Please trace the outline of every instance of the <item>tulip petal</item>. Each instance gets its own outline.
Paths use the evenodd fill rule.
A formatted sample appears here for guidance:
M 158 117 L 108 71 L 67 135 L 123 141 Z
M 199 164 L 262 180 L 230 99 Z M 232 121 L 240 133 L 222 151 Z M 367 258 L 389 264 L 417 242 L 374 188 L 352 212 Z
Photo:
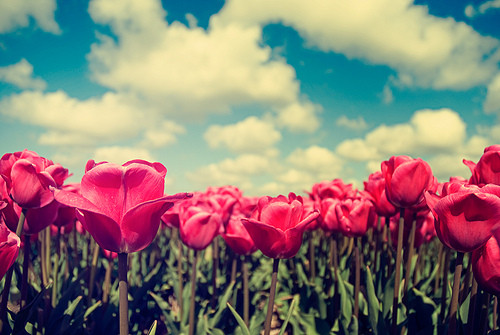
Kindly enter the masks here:
M 290 253 L 286 250 L 287 246 L 285 234 L 279 229 L 261 222 L 251 219 L 241 218 L 243 224 L 252 238 L 256 247 L 266 256 L 272 258 L 287 258 L 281 256 Z
M 188 220 L 182 220 L 179 229 L 181 241 L 194 250 L 203 250 L 210 244 L 218 233 L 222 222 L 220 215 L 213 213 L 203 211 L 199 211 L 198 213 L 189 215 Z
M 161 217 L 174 203 L 168 200 L 170 199 L 164 198 L 142 203 L 131 209 L 125 214 L 121 223 L 121 229 L 123 241 L 120 252 L 124 252 L 129 253 L 139 251 L 145 248 L 152 242 L 156 235 L 160 225 Z
M 388 195 L 391 201 L 400 207 L 407 208 L 416 205 L 422 201 L 424 196 L 423 193 L 428 187 L 432 174 L 424 163 L 418 160 L 411 160 L 399 166 L 395 169 L 390 182 L 390 188 L 391 192 Z
M 469 252 L 475 250 L 486 242 L 492 236 L 492 229 L 500 220 L 500 199 L 498 196 L 486 193 L 458 192 L 443 198 L 435 205 L 434 209 L 439 219 L 439 223 L 435 226 L 439 236 L 444 236 L 450 247 L 462 252 Z
M 17 160 L 12 167 L 11 174 L 12 185 L 11 193 L 13 200 L 23 208 L 37 208 L 42 207 L 50 203 L 53 199 L 53 195 L 48 186 L 56 186 L 50 175 L 37 172 L 35 165 L 25 159 Z
M 113 219 L 99 213 L 85 210 L 83 209 L 77 209 L 76 212 L 77 217 L 83 225 L 85 229 L 89 232 L 98 244 L 104 249 L 117 253 L 121 252 L 121 240 L 122 242 L 120 227 Z
M 123 186 L 126 197 L 126 201 L 124 205 L 124 209 L 125 211 L 141 203 L 151 200 L 160 198 L 164 196 L 164 176 L 160 173 L 159 173 L 155 167 L 141 163 L 142 161 L 135 162 L 133 161 L 129 164 L 125 166 L 123 177 Z
M 267 223 L 280 230 L 285 231 L 288 227 L 290 223 L 291 215 L 291 206 L 287 202 L 277 201 L 276 202 L 272 202 L 262 209 L 260 217 L 260 221 Z

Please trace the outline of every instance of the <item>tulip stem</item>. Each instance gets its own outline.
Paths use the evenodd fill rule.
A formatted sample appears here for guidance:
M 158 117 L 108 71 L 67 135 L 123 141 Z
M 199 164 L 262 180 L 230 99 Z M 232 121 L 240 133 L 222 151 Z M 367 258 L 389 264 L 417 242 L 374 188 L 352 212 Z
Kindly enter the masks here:
M 53 278 L 52 297 L 51 301 L 52 303 L 52 307 L 55 307 L 57 304 L 57 286 L 59 267 L 59 256 L 61 253 L 60 243 L 61 227 L 58 227 L 56 242 L 56 250 L 54 262 L 53 273 Z M 46 233 L 50 234 L 50 227 L 46 232 Z
M 180 238 L 178 238 L 178 230 L 176 234 L 178 249 L 177 270 L 178 274 L 179 284 L 178 302 L 179 310 L 179 322 L 182 322 L 183 316 L 183 275 L 182 266 L 183 250 L 183 246 L 182 242 Z
M 247 326 L 249 326 L 249 276 L 248 269 L 249 257 L 245 256 L 242 264 L 243 270 L 243 295 L 244 300 L 243 302 L 244 314 L 244 321 Z
M 275 258 L 273 262 L 273 269 L 271 283 L 269 298 L 267 312 L 265 322 L 264 335 L 269 335 L 270 333 L 271 327 L 271 323 L 273 311 L 275 297 L 276 291 L 277 277 L 279 265 L 279 258 Z
M 20 305 L 21 309 L 27 305 L 28 287 L 28 277 L 30 257 L 30 253 L 31 245 L 30 236 L 24 235 L 23 258 L 23 268 L 21 286 L 21 298 Z
M 195 305 L 196 283 L 197 262 L 198 260 L 199 253 L 198 249 L 193 251 L 194 254 L 192 266 L 191 277 L 191 295 L 190 299 L 189 320 L 189 335 L 193 335 L 194 333 L 195 321 L 194 323 Z
M 2 300 L 0 306 L 0 333 L 3 333 L 3 328 L 5 323 L 7 323 L 7 307 L 12 279 L 14 268 L 13 264 L 8 270 L 5 276 L 4 287 L 2 295 Z M 24 225 L 26 211 L 23 209 L 20 214 L 18 223 L 16 231 L 17 237 L 21 237 L 22 232 Z
M 400 212 L 400 216 L 398 230 L 398 234 L 396 256 L 395 274 L 394 285 L 393 310 L 392 317 L 392 334 L 395 335 L 397 334 L 397 320 L 398 316 L 399 294 L 401 278 L 401 272 L 402 246 L 404 223 L 404 208 L 401 208 Z
M 89 281 L 88 306 L 89 304 L 89 307 L 92 300 L 95 278 L 97 265 L 98 257 L 100 248 L 98 244 L 96 243 L 95 242 L 92 258 L 92 262 Z
M 359 312 L 359 303 L 360 281 L 360 259 L 359 242 L 359 238 L 354 238 L 356 239 L 354 248 L 355 266 L 355 273 L 354 294 L 354 315 L 358 320 Z
M 444 259 L 442 275 L 442 283 L 441 300 L 441 304 L 440 319 L 443 324 L 445 321 L 446 301 L 447 295 L 448 275 L 450 259 L 450 251 L 451 250 L 446 247 L 444 247 Z
M 212 271 L 212 285 L 213 293 L 210 301 L 210 305 L 212 309 L 215 309 L 217 304 L 217 277 L 219 265 L 219 241 L 217 237 L 213 239 L 212 246 L 212 258 L 213 262 Z
M 119 279 L 119 323 L 120 335 L 129 335 L 128 312 L 128 283 L 127 279 L 128 265 L 128 253 L 119 253 L 118 255 L 119 267 L 118 265 Z
M 452 293 L 450 308 L 449 313 L 449 323 L 448 334 L 452 335 L 457 333 L 457 319 L 458 299 L 459 295 L 460 283 L 461 276 L 463 264 L 463 258 L 464 254 L 461 252 L 457 252 L 457 256 L 455 262 L 454 279 Z
M 315 283 L 316 271 L 315 256 L 315 252 L 314 237 L 315 239 L 314 231 L 311 231 L 309 235 L 309 253 L 310 273 L 310 281 L 313 285 Z
M 416 223 L 416 219 L 415 215 L 413 215 L 409 237 L 409 245 L 407 251 L 406 249 L 407 255 L 405 274 L 405 280 L 403 292 L 404 295 L 407 296 L 408 290 L 410 286 L 411 276 L 411 268 L 412 260 L 414 253 L 414 243 L 415 239 Z

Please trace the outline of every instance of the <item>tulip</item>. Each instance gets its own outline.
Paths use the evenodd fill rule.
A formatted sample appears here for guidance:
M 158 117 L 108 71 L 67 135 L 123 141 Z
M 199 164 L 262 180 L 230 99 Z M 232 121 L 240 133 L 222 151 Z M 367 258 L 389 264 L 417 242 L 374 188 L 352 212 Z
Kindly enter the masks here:
M 460 183 L 447 183 L 443 188 L 441 197 L 432 192 L 427 192 L 426 195 L 427 202 L 435 218 L 435 226 L 437 235 L 444 245 L 461 252 L 469 252 L 474 250 L 481 246 L 489 240 L 492 234 L 491 232 L 494 227 L 500 220 L 500 186 L 491 184 L 480 188 L 475 185 L 464 185 Z
M 110 163 L 95 164 L 92 160 L 87 163 L 88 168 L 82 179 L 80 194 L 62 190 L 55 190 L 55 197 L 57 201 L 67 206 L 76 207 L 76 215 L 78 219 L 101 247 L 110 251 L 121 253 L 129 253 L 141 250 L 148 246 L 156 236 L 160 223 L 160 218 L 167 209 L 173 206 L 176 201 L 186 198 L 190 194 L 182 193 L 170 196 L 164 196 L 164 180 L 166 173 L 166 169 L 161 163 L 151 163 L 140 160 L 129 161 L 121 166 Z
M 0 281 L 7 271 L 14 263 L 18 255 L 20 247 L 20 238 L 13 232 L 3 223 L 0 220 Z
M 341 232 L 346 236 L 351 237 L 360 237 L 364 235 L 370 226 L 372 226 L 375 218 L 373 204 L 366 198 L 359 197 L 357 198 L 351 198 L 340 201 L 335 207 L 335 211 Z
M 25 151 L 5 154 L 0 160 L 0 173 L 6 181 L 8 191 L 13 200 L 22 208 L 40 208 L 45 206 L 52 202 L 54 198 L 53 194 L 49 187 L 61 187 L 64 181 L 68 176 L 68 170 L 63 168 L 60 164 L 55 164 L 51 161 L 38 155 L 35 152 L 24 150 Z
M 206 197 L 200 193 L 194 197 L 179 204 L 179 231 L 181 240 L 189 247 L 195 250 L 203 250 L 210 244 L 219 233 L 223 227 L 222 214 L 222 210 L 218 202 L 212 199 Z
M 464 159 L 463 162 L 471 169 L 472 175 L 469 182 L 480 186 L 487 184 L 493 184 L 500 185 L 500 145 L 491 145 L 493 146 L 486 147 L 483 154 L 477 164 L 473 162 Z
M 221 234 L 225 241 L 233 251 L 240 255 L 249 255 L 256 251 L 257 249 L 250 235 L 243 225 L 241 221 L 244 217 L 240 215 L 232 215 L 228 223 L 225 227 L 225 231 Z
M 393 156 L 387 161 L 382 162 L 381 167 L 382 173 L 386 183 L 385 188 L 387 199 L 395 206 L 399 208 L 407 208 L 421 204 L 424 200 L 424 192 L 434 186 L 435 182 L 430 166 L 426 162 L 419 158 L 415 159 L 407 156 Z
M 319 215 L 319 211 L 306 212 L 303 205 L 302 198 L 290 192 L 288 198 L 282 195 L 275 198 L 265 196 L 260 198 L 254 215 L 250 218 L 245 218 L 241 219 L 243 223 L 253 240 L 256 246 L 262 253 L 268 257 L 281 259 L 294 257 L 300 248 L 303 234 L 308 225 L 312 223 Z
M 500 295 L 500 249 L 497 238 L 491 237 L 485 244 L 472 252 L 471 259 L 474 277 L 480 286 L 486 291 L 495 295 Z
M 363 194 L 370 199 L 373 203 L 375 207 L 376 213 L 380 216 L 386 217 L 390 217 L 394 215 L 398 212 L 397 208 L 387 199 L 385 188 L 385 180 L 383 176 L 381 171 L 377 171 L 377 172 L 370 174 L 368 181 L 364 181 L 364 190 Z

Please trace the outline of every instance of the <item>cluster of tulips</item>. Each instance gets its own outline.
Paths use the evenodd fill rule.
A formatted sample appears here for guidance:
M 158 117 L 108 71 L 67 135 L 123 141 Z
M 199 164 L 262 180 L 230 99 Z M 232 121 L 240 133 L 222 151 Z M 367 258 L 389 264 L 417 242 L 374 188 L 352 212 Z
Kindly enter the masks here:
M 496 296 L 500 292 L 500 144 L 487 147 L 478 163 L 463 160 L 473 173 L 469 180 L 453 176 L 449 182 L 438 183 L 426 161 L 405 156 L 394 156 L 381 163 L 381 170 L 370 175 L 361 191 L 339 179 L 316 183 L 305 197 L 292 193 L 275 197 L 247 197 L 235 186 L 209 187 L 206 191 L 165 195 L 164 182 L 167 170 L 161 163 L 133 160 L 121 165 L 90 160 L 80 183 L 64 183 L 70 175 L 67 169 L 29 150 L 5 154 L 0 161 L 0 278 L 4 278 L 0 309 L 0 328 L 5 333 L 15 330 L 21 310 L 31 308 L 28 290 L 29 282 L 35 276 L 30 253 L 38 251 L 41 288 L 47 308 L 56 306 L 58 295 L 57 275 L 50 276 L 50 257 L 55 255 L 54 270 L 57 274 L 59 261 L 68 250 L 57 241 L 55 251 L 50 249 L 51 239 L 72 232 L 88 236 L 95 244 L 90 281 L 94 281 L 96 260 L 99 248 L 105 252 L 110 264 L 106 276 L 108 293 L 112 259 L 118 257 L 119 324 L 120 334 L 129 334 L 128 285 L 129 255 L 145 249 L 165 230 L 169 239 L 178 242 L 177 266 L 181 267 L 183 245 L 193 251 L 188 334 L 194 334 L 196 327 L 196 285 L 198 255 L 210 247 L 212 254 L 212 295 L 216 296 L 220 235 L 236 259 L 242 260 L 245 290 L 242 316 L 228 304 L 241 332 L 249 332 L 248 257 L 262 254 L 273 260 L 266 315 L 263 326 L 264 334 L 269 334 L 272 328 L 280 260 L 293 260 L 303 246 L 304 235 L 308 236 L 307 269 L 310 282 L 314 284 L 318 271 L 331 282 L 322 289 L 331 291 L 333 309 L 352 308 L 351 318 L 330 327 L 346 332 L 371 332 L 412 333 L 411 324 L 398 316 L 423 274 L 424 248 L 433 241 L 440 241 L 434 276 L 439 269 L 443 277 L 441 321 L 451 335 L 460 332 L 458 310 L 467 295 L 471 301 L 479 291 Z M 377 273 L 393 287 L 391 321 L 383 326 L 374 326 L 381 308 L 381 302 L 370 296 L 370 283 L 361 286 L 361 274 L 364 270 L 366 278 Z M 11 287 L 15 263 L 21 248 L 23 257 L 21 278 L 17 280 L 20 294 L 14 299 L 11 295 L 17 288 Z M 449 308 L 447 304 L 447 276 L 452 250 L 456 251 L 454 277 Z M 176 301 L 182 311 L 184 274 L 180 271 Z M 346 289 L 343 282 L 351 282 L 352 307 L 339 292 Z M 328 260 L 327 269 L 315 270 L 321 252 Z M 464 254 L 471 255 L 462 281 Z M 351 264 L 354 269 L 346 279 L 341 270 Z M 373 311 L 363 312 L 361 304 L 375 306 Z M 80 255 L 75 236 L 73 247 L 76 259 Z M 371 321 L 363 326 L 361 321 L 367 314 Z M 469 321 L 467 331 L 473 331 L 474 323 Z M 292 312 L 281 327 L 284 332 Z M 44 329 L 42 316 L 37 328 Z M 295 272 L 293 261 L 287 264 Z M 52 284 L 52 295 L 46 293 Z M 469 315 L 476 309 L 469 307 Z M 325 253 L 323 244 L 329 245 Z

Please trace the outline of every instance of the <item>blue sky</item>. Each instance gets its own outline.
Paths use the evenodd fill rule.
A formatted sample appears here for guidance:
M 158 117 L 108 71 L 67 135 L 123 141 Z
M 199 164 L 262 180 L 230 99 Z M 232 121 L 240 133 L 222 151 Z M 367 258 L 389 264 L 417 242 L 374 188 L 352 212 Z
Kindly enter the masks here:
M 27 148 L 64 165 L 74 174 L 71 181 L 80 181 L 87 159 L 120 163 L 136 158 L 162 162 L 167 168 L 167 193 L 202 190 L 209 186 L 235 184 L 247 195 L 302 193 L 321 180 L 340 178 L 360 186 L 370 173 L 380 168 L 380 162 L 394 155 L 405 154 L 426 159 L 441 182 L 454 175 L 470 176 L 461 159 L 477 160 L 486 146 L 500 142 L 500 1 L 423 1 L 387 0 L 353 1 L 290 0 L 222 1 L 97 0 L 85 1 L 24 0 L 0 2 L 0 153 L 13 152 Z

